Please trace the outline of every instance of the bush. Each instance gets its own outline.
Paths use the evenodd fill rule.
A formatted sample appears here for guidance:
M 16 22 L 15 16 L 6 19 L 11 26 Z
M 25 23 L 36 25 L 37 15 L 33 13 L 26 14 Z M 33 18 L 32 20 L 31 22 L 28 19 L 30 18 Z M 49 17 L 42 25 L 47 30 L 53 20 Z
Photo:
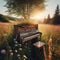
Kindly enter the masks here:
M 3 22 L 9 22 L 8 19 L 9 18 L 7 18 L 1 14 L 0 15 L 0 21 Z

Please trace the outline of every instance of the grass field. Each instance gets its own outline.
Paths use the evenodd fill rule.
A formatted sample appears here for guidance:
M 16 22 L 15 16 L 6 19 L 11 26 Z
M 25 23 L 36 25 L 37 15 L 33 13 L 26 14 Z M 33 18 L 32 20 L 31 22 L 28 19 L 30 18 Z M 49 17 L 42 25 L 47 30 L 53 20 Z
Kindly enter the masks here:
M 52 41 L 53 45 L 52 48 L 53 46 L 53 52 L 55 53 L 54 58 L 53 60 L 59 60 L 60 56 L 60 25 L 52 25 L 44 24 L 40 24 L 38 25 L 38 29 L 41 33 L 42 31 L 42 39 L 41 40 L 45 42 L 47 45 L 51 35 L 52 37 L 53 43 Z M 4 38 L 4 34 L 7 34 L 8 37 L 11 32 L 12 32 L 13 26 L 11 23 L 0 23 L 0 45 L 5 39 Z
M 50 38 L 51 35 L 52 37 L 52 42 L 53 46 L 52 46 L 54 54 L 55 52 L 55 56 L 54 60 L 60 60 L 60 25 L 53 25 L 43 24 L 39 24 L 38 27 L 39 31 L 42 32 L 42 39 L 40 40 L 46 41 L 44 42 L 48 44 L 48 42 Z
M 5 40 L 6 40 L 8 36 L 9 36 L 12 31 L 13 25 L 10 23 L 4 23 L 0 22 L 0 43 L 1 45 L 4 41 Z M 4 37 L 5 34 L 7 34 L 6 39 Z
M 53 25 L 43 24 L 39 24 L 38 29 L 41 33 L 42 31 L 42 35 L 43 39 L 44 37 L 49 39 L 50 36 L 52 36 L 53 40 L 59 40 L 60 40 L 60 25 Z M 54 39 L 54 38 L 55 38 L 56 39 Z

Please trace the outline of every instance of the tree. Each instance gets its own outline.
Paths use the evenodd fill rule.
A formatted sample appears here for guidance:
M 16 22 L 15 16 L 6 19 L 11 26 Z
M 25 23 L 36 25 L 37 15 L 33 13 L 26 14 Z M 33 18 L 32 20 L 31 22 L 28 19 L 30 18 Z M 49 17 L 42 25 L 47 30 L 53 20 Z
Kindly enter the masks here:
M 49 24 L 51 19 L 50 16 L 50 14 L 48 14 L 47 21 L 45 22 Z
M 4 5 L 8 8 L 8 12 L 11 14 L 14 14 L 21 15 L 25 18 L 23 19 L 29 19 L 31 14 L 33 10 L 37 8 L 38 9 L 43 10 L 45 7 L 45 3 L 44 5 L 45 1 L 46 0 L 4 0 L 6 1 L 6 5 Z
M 59 6 L 60 5 L 57 5 L 55 12 L 55 16 L 58 16 L 60 13 L 59 9 L 60 11 Z
M 46 20 L 46 18 L 44 19 L 44 23 L 49 24 L 51 23 L 51 18 L 49 13 Z
M 54 16 L 52 22 L 54 24 L 60 24 L 60 12 L 59 5 L 57 5 Z
M 8 18 L 1 14 L 0 15 L 0 22 L 9 22 Z

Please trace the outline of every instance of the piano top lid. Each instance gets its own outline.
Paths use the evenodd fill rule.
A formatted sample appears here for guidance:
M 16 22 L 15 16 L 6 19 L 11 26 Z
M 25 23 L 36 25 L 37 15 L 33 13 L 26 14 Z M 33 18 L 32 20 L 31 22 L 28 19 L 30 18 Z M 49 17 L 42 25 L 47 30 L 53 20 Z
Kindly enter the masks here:
M 33 44 L 33 45 L 37 47 L 38 48 L 39 48 L 45 45 L 45 43 L 44 43 L 40 41 Z

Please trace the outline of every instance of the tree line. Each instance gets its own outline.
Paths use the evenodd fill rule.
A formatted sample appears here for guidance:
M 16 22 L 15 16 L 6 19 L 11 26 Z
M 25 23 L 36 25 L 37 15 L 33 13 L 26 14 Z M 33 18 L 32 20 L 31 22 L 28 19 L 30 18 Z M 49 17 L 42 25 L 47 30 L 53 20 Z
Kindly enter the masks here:
M 49 13 L 47 19 L 44 19 L 44 23 L 49 24 L 60 24 L 60 12 L 59 5 L 57 5 L 54 16 L 51 18 L 50 19 L 50 15 Z

